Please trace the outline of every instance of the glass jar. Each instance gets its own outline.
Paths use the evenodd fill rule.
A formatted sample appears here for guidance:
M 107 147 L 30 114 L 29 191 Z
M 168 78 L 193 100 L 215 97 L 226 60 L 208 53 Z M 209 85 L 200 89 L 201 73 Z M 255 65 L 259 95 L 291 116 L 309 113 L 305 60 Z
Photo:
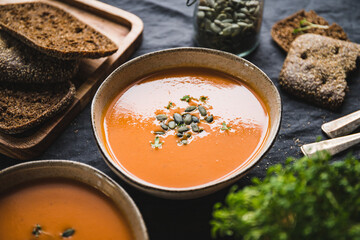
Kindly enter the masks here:
M 247 55 L 253 51 L 258 45 L 263 12 L 264 0 L 201 0 L 196 2 L 196 5 L 194 13 L 194 40 L 196 45 L 201 47 L 212 48 L 229 52 L 236 54 L 242 57 Z

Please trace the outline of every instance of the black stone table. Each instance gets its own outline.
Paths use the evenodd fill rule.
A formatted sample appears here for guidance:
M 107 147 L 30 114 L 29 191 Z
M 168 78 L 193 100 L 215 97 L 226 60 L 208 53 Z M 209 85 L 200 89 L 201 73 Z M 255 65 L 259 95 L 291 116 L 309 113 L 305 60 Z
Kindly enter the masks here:
M 161 240 L 210 239 L 210 222 L 213 204 L 223 200 L 229 188 L 220 191 L 214 194 L 196 200 L 170 200 L 160 199 L 141 192 L 126 184 L 110 170 L 103 160 L 98 150 L 91 130 L 90 111 L 90 103 L 73 121 L 70 125 L 39 159 L 66 159 L 86 163 L 99 169 L 117 181 L 131 196 L 138 206 L 144 218 L 151 239 Z M 301 157 L 302 155 L 299 147 L 303 144 L 314 142 L 319 135 L 326 139 L 320 128 L 321 124 L 359 109 L 360 97 L 360 70 L 356 70 L 348 77 L 349 89 L 344 104 L 339 112 L 333 112 L 316 107 L 298 100 L 280 90 L 283 106 L 283 114 L 281 128 L 275 143 L 272 148 L 255 168 L 245 177 L 237 182 L 240 187 L 251 184 L 250 177 L 263 177 L 267 168 L 271 165 L 284 162 L 288 156 Z M 265 0 L 265 7 L 261 33 L 261 41 L 259 46 L 251 55 L 246 58 L 264 71 L 278 87 L 278 76 L 286 54 L 271 40 L 270 29 L 275 22 L 301 9 L 314 10 L 331 23 L 335 22 L 343 27 L 351 41 L 360 43 L 360 0 Z M 186 7 L 185 0 L 102 0 L 105 2 L 138 15 L 144 22 L 145 26 L 143 43 L 139 49 L 135 52 L 134 57 L 157 50 L 176 47 L 193 46 L 192 37 L 193 26 L 192 21 L 193 7 Z M 0 156 L 0 170 L 20 162 L 19 161 Z M 360 158 L 360 146 L 355 146 L 349 150 L 358 158 Z M 340 159 L 348 153 L 338 154 L 334 159 Z

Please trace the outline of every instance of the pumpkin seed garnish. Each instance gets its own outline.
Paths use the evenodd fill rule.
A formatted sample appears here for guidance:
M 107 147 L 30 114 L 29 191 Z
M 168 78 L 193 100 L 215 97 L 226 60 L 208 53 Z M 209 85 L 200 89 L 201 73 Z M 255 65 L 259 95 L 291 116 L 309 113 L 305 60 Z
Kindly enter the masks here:
M 198 123 L 199 122 L 199 118 L 193 115 L 192 116 L 192 120 L 194 123 Z
M 151 146 L 156 149 L 159 148 L 161 148 L 163 143 L 164 142 L 160 142 L 160 138 L 157 136 L 156 135 L 154 143 L 150 142 Z
M 190 130 L 190 128 L 184 125 L 185 126 L 181 126 L 178 128 L 178 132 L 180 133 L 183 133 Z
M 209 115 L 211 116 L 207 116 L 205 120 L 207 121 L 205 122 L 211 123 L 213 120 L 213 115 Z
M 164 135 L 166 133 L 162 131 L 155 131 L 154 134 L 157 135 Z
M 183 120 L 182 116 L 178 113 L 174 113 L 173 117 L 176 123 L 179 125 L 184 123 Z
M 185 111 L 186 112 L 190 112 L 194 111 L 197 107 L 195 106 L 190 106 L 186 108 Z
M 199 105 L 198 108 L 199 111 L 202 116 L 206 116 L 207 115 L 207 111 L 206 110 L 203 106 Z
M 199 127 L 196 123 L 192 123 L 191 125 L 192 131 L 197 132 L 199 132 L 200 128 Z
M 64 238 L 66 238 L 70 237 L 74 235 L 75 231 L 73 228 L 69 228 L 67 229 L 63 232 L 61 236 Z
M 181 140 L 181 142 L 183 145 L 187 145 L 188 143 L 189 142 L 185 139 Z
M 160 125 L 163 130 L 167 131 L 169 128 L 167 124 L 166 126 L 166 124 L 162 122 Z
M 192 120 L 192 115 L 188 114 L 186 114 L 183 118 L 185 124 L 187 125 L 191 124 Z
M 161 121 L 165 121 L 167 118 L 168 117 L 164 114 L 158 114 L 156 117 L 157 120 Z
M 174 129 L 176 126 L 176 125 L 175 121 L 170 121 L 168 124 L 168 125 L 170 129 Z

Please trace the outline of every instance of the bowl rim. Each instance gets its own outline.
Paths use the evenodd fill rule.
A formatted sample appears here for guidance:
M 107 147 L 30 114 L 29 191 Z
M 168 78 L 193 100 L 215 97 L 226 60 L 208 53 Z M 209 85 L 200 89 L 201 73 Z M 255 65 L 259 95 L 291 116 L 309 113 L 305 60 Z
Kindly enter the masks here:
M 69 160 L 34 160 L 36 161 L 25 162 L 13 165 L 4 169 L 0 170 L 0 176 L 5 177 L 6 179 L 6 175 L 10 175 L 19 171 L 32 169 L 41 170 L 39 171 L 49 168 L 62 168 L 66 167 L 73 168 L 77 170 L 88 170 L 88 173 L 91 173 L 95 178 L 99 179 L 100 177 L 104 180 L 109 183 L 109 185 L 115 188 L 118 193 L 123 197 L 126 203 L 126 207 L 130 208 L 140 225 L 138 226 L 141 231 L 142 239 L 149 240 L 148 232 L 143 218 L 140 211 L 134 201 L 126 191 L 115 181 L 107 175 L 101 171 L 87 164 L 75 161 Z M 55 175 L 52 177 L 59 178 L 70 179 L 71 181 L 80 182 L 92 188 L 96 191 L 98 191 L 105 195 L 105 193 L 100 189 L 76 178 L 71 178 L 59 175 Z M 110 196 L 105 196 L 115 202 L 117 200 Z M 37 179 L 48 178 L 46 177 L 41 177 Z M 129 222 L 129 226 L 131 226 Z M 131 229 L 135 230 L 134 228 Z
M 112 171 L 127 182 L 138 188 L 159 196 L 173 198 L 171 195 L 178 194 L 182 195 L 192 193 L 196 193 L 218 187 L 223 184 L 230 183 L 241 178 L 249 172 L 254 167 L 259 163 L 262 158 L 272 147 L 278 135 L 280 129 L 282 118 L 282 104 L 280 94 L 273 81 L 258 67 L 249 61 L 234 54 L 218 50 L 198 47 L 176 47 L 152 52 L 141 55 L 130 60 L 116 68 L 102 83 L 97 90 L 93 98 L 91 105 L 91 121 L 93 133 L 96 140 L 96 143 L 105 161 Z M 183 188 L 167 187 L 158 185 L 147 182 L 133 175 L 128 173 L 118 166 L 108 153 L 103 142 L 100 141 L 100 137 L 97 132 L 95 121 L 95 109 L 96 101 L 108 82 L 116 76 L 123 69 L 145 59 L 166 54 L 173 54 L 180 51 L 183 52 L 203 53 L 212 55 L 213 54 L 242 63 L 253 68 L 253 70 L 258 71 L 266 81 L 270 84 L 274 91 L 276 97 L 275 101 L 279 104 L 279 108 L 275 110 L 277 118 L 271 123 L 275 127 L 275 131 L 271 131 L 266 143 L 262 148 L 261 152 L 253 158 L 251 162 L 243 169 L 233 173 L 226 177 L 219 180 L 215 180 L 204 184 Z

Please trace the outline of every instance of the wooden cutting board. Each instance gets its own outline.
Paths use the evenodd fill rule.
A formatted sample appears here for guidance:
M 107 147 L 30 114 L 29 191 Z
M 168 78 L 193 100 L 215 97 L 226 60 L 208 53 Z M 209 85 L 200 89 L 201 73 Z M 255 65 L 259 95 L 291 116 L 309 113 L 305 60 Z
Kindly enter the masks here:
M 32 159 L 40 155 L 57 137 L 90 101 L 101 83 L 113 70 L 126 61 L 139 46 L 142 40 L 143 24 L 142 20 L 135 15 L 115 7 L 93 0 L 92 1 L 86 0 L 40 0 L 52 4 L 69 12 L 82 21 L 88 24 L 114 41 L 119 47 L 118 51 L 109 57 L 98 59 L 85 59 L 81 60 L 79 72 L 73 81 L 76 86 L 76 94 L 74 102 L 66 111 L 59 114 L 47 122 L 36 128 L 23 134 L 17 135 L 9 135 L 0 133 L 0 153 L 16 159 L 27 160 Z M 0 0 L 0 4 L 19 2 L 24 2 L 26 1 Z

